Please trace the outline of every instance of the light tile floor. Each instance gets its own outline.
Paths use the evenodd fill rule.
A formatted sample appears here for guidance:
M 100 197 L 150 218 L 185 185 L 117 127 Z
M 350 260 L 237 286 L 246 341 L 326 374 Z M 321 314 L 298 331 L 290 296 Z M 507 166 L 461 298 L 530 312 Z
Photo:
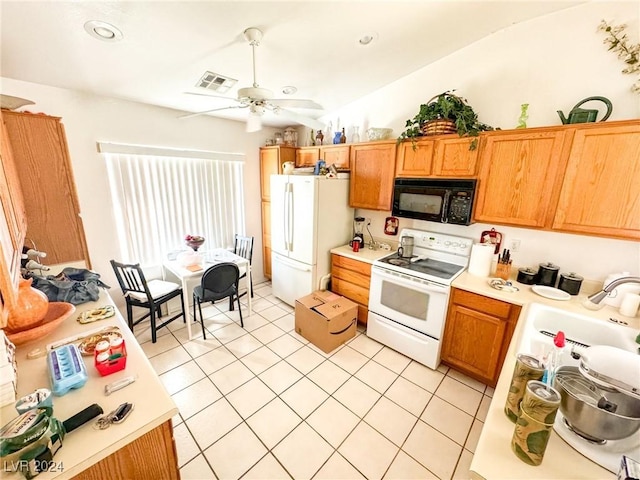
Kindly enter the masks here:
M 359 478 L 378 479 L 468 479 L 470 463 L 494 390 L 443 365 L 434 371 L 368 338 L 360 325 L 356 337 L 329 354 L 324 353 L 294 331 L 294 310 L 274 297 L 268 282 L 255 287 L 254 315 L 244 318 L 245 328 L 241 328 L 237 311 L 228 311 L 228 302 L 222 301 L 203 309 L 208 337 L 204 341 L 198 324 L 192 330 L 198 337 L 188 341 L 184 323 L 178 321 L 160 330 L 156 344 L 151 344 L 148 326 L 143 323 L 135 328 L 135 334 L 167 390 L 172 396 L 180 412 L 173 420 L 179 463 L 183 479 L 355 479 Z

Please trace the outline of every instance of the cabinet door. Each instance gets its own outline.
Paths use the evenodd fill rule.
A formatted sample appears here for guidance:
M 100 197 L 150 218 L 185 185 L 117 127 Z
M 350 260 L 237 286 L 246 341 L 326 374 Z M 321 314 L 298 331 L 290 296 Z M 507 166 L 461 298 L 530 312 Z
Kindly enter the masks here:
M 432 165 L 432 160 L 435 142 L 433 139 L 423 139 L 416 142 L 406 141 L 401 143 L 398 147 L 397 153 L 396 172 L 396 177 L 426 177 L 431 175 Z
M 350 159 L 351 167 L 350 190 L 350 206 L 353 207 L 387 211 L 391 210 L 395 161 L 395 142 L 378 142 L 365 144 L 352 145 Z
M 557 210 L 552 229 L 625 238 L 640 239 L 640 121 L 633 124 L 610 126 L 601 126 L 577 129 L 573 140 Z
M 564 141 L 569 132 L 564 129 L 523 133 L 499 132 L 487 135 L 481 152 L 479 181 L 477 200 L 474 218 L 477 222 L 498 223 L 526 227 L 550 227 L 566 163 L 566 153 L 565 149 L 569 142 Z
M 262 201 L 270 202 L 270 175 L 280 173 L 279 168 L 279 152 L 277 148 L 260 148 L 261 188 Z
M 261 203 L 262 209 L 262 234 L 263 256 L 263 271 L 265 276 L 270 279 L 271 277 L 271 214 L 270 216 L 271 208 L 270 202 L 263 202 Z
M 38 249 L 47 253 L 47 261 L 52 264 L 83 260 L 90 266 L 70 158 L 68 152 L 64 128 L 58 117 L 15 112 L 4 112 L 4 119 L 15 159 L 15 164 L 23 194 L 27 221 L 27 240 L 33 242 Z
M 295 159 L 295 167 L 305 167 L 314 166 L 321 157 L 320 151 L 320 147 L 301 147 L 296 150 Z
M 457 134 L 452 138 L 440 138 L 436 140 L 432 171 L 433 176 L 449 177 L 454 178 L 475 176 L 477 169 L 477 162 L 481 139 L 475 138 L 478 144 L 474 150 L 470 150 L 470 146 L 474 138 L 460 138 Z
M 327 166 L 332 165 L 339 169 L 348 169 L 350 165 L 349 159 L 350 149 L 350 145 L 340 145 L 336 146 L 332 146 L 324 147 L 321 150 L 322 159 L 324 160 Z
M 495 386 L 499 375 L 522 307 L 455 288 L 452 290 L 443 338 L 441 357 L 443 362 L 488 385 Z

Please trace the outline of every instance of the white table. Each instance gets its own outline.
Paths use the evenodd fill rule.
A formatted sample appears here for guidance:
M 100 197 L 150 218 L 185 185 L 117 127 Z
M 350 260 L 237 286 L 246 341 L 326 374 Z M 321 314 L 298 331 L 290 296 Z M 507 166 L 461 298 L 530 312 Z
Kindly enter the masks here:
M 199 280 L 207 269 L 216 264 L 226 262 L 232 262 L 236 264 L 240 267 L 246 267 L 246 274 L 244 283 L 247 290 L 249 316 L 252 316 L 251 279 L 251 268 L 249 260 L 225 249 L 217 248 L 200 253 L 204 258 L 204 262 L 201 270 L 193 272 L 182 266 L 178 260 L 168 260 L 163 263 L 163 275 L 167 270 L 177 277 L 181 281 L 183 292 L 183 305 L 187 327 L 188 334 L 188 338 L 192 340 L 191 325 L 192 321 L 188 321 L 189 309 L 189 300 L 192 296 L 192 290 L 189 289 L 189 281 L 193 285 L 194 280 Z

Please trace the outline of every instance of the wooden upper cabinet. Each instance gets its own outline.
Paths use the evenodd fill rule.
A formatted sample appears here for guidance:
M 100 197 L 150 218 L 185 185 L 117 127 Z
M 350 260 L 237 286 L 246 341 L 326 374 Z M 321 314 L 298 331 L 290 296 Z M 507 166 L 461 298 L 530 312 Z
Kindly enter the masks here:
M 435 140 L 431 139 L 422 139 L 415 142 L 407 141 L 400 143 L 397 149 L 396 177 L 425 177 L 431 175 L 432 165 L 432 160 L 435 147 Z
M 566 150 L 570 142 L 567 141 L 573 130 L 555 128 L 526 132 L 514 131 L 510 132 L 500 131 L 487 134 L 480 152 L 480 168 L 476 206 L 474 218 L 477 222 L 506 224 L 524 227 L 543 228 L 550 228 L 556 205 L 566 162 Z
M 304 167 L 315 166 L 317 161 L 321 158 L 320 153 L 320 147 L 300 147 L 296 150 L 295 157 L 295 167 Z
M 348 169 L 350 166 L 350 145 L 340 144 L 321 148 L 321 157 L 325 162 L 327 166 L 334 164 L 337 169 Z
M 16 169 L 23 194 L 27 223 L 26 243 L 47 253 L 47 263 L 54 264 L 77 261 L 84 261 L 90 269 L 90 264 L 71 163 L 69 156 L 64 128 L 59 118 L 46 115 L 16 112 L 3 112 L 3 116 L 14 157 Z
M 432 176 L 457 178 L 462 177 L 471 177 L 476 175 L 477 171 L 477 167 L 478 153 L 482 139 L 478 137 L 472 138 L 455 136 L 448 138 L 439 138 L 435 143 L 435 148 L 432 165 Z M 476 149 L 470 150 L 471 143 L 476 139 Z
M 478 147 L 470 151 L 471 142 L 475 139 L 480 143 L 480 138 L 462 138 L 457 135 L 448 135 L 435 137 L 424 137 L 414 143 L 410 141 L 403 142 L 399 145 L 397 153 L 396 176 L 401 177 L 447 177 L 454 178 L 475 176 L 477 171 Z
M 574 232 L 609 236 L 614 237 L 640 239 L 640 121 L 632 121 L 609 126 L 602 124 L 577 128 L 572 144 L 556 213 L 553 223 L 553 229 Z
M 350 198 L 349 203 L 351 207 L 387 211 L 391 210 L 391 203 L 393 191 L 393 185 L 395 166 L 395 157 L 396 141 L 383 141 L 352 145 L 350 157 L 351 172 L 350 185 Z
M 270 201 L 270 176 L 273 174 L 278 174 L 282 173 L 282 164 L 286 162 L 295 162 L 297 148 L 291 147 L 271 146 L 260 148 L 260 162 L 261 196 L 263 201 Z

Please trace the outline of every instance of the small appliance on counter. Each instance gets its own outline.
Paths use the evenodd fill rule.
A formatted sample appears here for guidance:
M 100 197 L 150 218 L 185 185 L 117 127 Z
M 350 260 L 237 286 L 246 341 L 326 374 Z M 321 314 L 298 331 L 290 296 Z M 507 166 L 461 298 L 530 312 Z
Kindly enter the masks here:
M 353 242 L 359 242 L 359 249 L 363 248 L 365 243 L 364 238 L 364 230 L 366 221 L 365 217 L 354 217 L 353 228 L 354 231 L 353 238 L 348 244 L 353 247 Z
M 614 473 L 618 472 L 621 460 L 623 455 L 640 462 L 640 378 L 637 374 L 640 370 L 640 355 L 605 345 L 598 345 L 584 349 L 578 366 L 561 366 L 554 377 L 554 386 L 562 395 L 560 414 L 556 418 L 554 429 L 569 445 L 591 460 Z

